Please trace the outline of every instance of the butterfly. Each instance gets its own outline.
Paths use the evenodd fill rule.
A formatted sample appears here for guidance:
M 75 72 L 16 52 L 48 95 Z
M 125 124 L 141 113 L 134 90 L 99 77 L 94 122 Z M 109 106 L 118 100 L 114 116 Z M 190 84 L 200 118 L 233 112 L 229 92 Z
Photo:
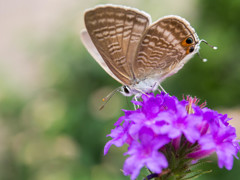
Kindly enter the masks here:
M 160 83 L 168 77 L 178 72 L 184 65 L 188 61 L 199 51 L 199 43 L 206 40 L 199 40 L 199 39 L 195 31 L 190 25 L 188 21 L 181 17 L 173 15 L 163 17 L 152 24 L 150 15 L 137 9 L 118 5 L 99 5 L 92 9 L 86 10 L 84 17 L 86 29 L 81 30 L 81 39 L 86 48 L 93 57 L 105 71 L 122 85 L 118 90 L 124 95 L 127 96 L 137 95 L 154 91 L 161 87 Z

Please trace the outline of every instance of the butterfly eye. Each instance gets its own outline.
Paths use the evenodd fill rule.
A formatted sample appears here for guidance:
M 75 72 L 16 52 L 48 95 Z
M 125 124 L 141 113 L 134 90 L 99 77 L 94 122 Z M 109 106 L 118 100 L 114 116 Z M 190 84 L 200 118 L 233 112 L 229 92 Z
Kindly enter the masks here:
M 192 44 L 193 40 L 191 37 L 190 37 L 186 39 L 186 43 L 188 44 Z
M 123 86 L 123 89 L 124 93 L 129 94 L 130 92 L 130 90 L 128 86 Z

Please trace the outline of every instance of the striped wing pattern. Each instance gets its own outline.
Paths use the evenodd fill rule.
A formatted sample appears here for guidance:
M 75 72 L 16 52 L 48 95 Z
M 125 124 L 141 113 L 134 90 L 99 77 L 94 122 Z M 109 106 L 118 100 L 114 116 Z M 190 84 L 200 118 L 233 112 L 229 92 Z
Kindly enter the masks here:
M 183 43 L 187 37 L 191 37 L 194 41 L 193 44 L 195 44 L 197 40 L 194 35 L 196 35 L 194 31 L 190 26 L 188 22 L 182 18 L 175 16 L 168 16 L 170 17 L 165 17 L 159 20 L 153 24 L 148 28 L 143 36 L 138 48 L 133 66 L 133 70 L 135 75 L 137 79 L 142 80 L 147 77 L 151 77 L 158 78 L 160 81 L 167 76 L 171 75 L 171 72 L 177 69 L 182 67 L 184 63 L 183 60 L 187 55 L 188 50 L 189 46 L 184 46 Z
M 85 13 L 85 22 L 86 28 L 90 36 L 93 43 L 107 65 L 112 72 L 118 79 L 122 81 L 122 84 L 128 85 L 132 84 L 132 80 L 134 79 L 133 68 L 133 63 L 137 48 L 144 33 L 149 24 L 149 18 L 142 13 L 129 8 L 120 7 L 112 6 L 101 6 L 94 9 L 90 10 Z

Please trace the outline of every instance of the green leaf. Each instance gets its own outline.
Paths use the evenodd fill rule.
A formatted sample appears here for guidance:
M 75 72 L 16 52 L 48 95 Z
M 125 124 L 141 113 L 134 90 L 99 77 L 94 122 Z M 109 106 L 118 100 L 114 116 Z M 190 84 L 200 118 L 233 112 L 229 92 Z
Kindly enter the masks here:
M 199 170 L 199 173 L 197 173 L 189 177 L 181 179 L 182 180 L 191 180 L 196 178 L 204 174 L 211 173 L 212 171 L 213 170 L 205 171 Z

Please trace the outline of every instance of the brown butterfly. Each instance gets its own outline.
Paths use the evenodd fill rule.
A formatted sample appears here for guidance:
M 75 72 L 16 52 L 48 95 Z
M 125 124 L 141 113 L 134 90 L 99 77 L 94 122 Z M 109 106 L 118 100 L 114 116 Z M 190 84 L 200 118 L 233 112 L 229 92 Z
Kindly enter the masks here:
M 81 38 L 85 46 L 89 52 L 105 71 L 116 80 L 122 84 L 122 86 L 116 89 L 126 96 L 136 95 L 149 92 L 155 91 L 164 79 L 178 72 L 183 66 L 194 54 L 198 52 L 200 42 L 205 40 L 200 40 L 194 30 L 190 25 L 188 21 L 178 16 L 172 15 L 161 18 L 155 22 L 151 24 L 151 18 L 149 14 L 134 8 L 116 5 L 101 5 L 91 9 L 87 10 L 84 17 L 86 29 L 81 32 Z

